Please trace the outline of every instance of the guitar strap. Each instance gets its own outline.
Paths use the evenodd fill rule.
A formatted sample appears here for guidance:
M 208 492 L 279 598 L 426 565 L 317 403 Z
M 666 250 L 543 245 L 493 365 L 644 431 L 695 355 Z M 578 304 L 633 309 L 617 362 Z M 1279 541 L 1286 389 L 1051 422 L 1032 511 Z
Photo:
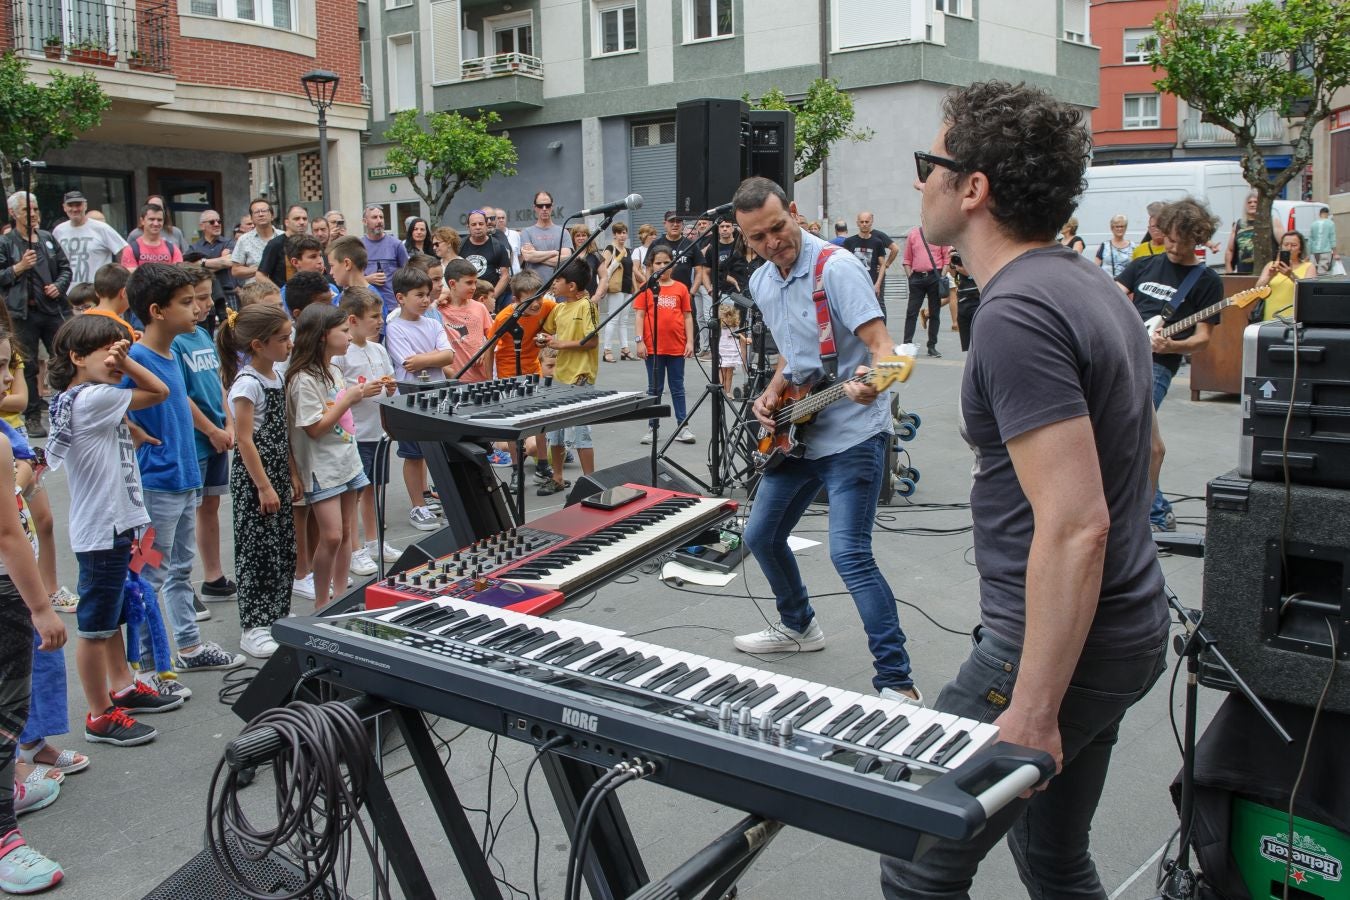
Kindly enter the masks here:
M 823 282 L 823 272 L 826 261 L 836 251 L 840 249 L 837 245 L 828 244 L 821 249 L 814 266 L 814 286 L 812 298 L 816 309 L 820 355 L 822 368 L 827 378 L 834 379 L 837 374 L 837 353 L 826 293 Z
M 1170 323 L 1177 310 L 1185 300 L 1192 288 L 1199 279 L 1206 265 L 1201 262 L 1191 269 L 1176 290 L 1174 294 L 1164 305 L 1163 315 L 1164 321 Z

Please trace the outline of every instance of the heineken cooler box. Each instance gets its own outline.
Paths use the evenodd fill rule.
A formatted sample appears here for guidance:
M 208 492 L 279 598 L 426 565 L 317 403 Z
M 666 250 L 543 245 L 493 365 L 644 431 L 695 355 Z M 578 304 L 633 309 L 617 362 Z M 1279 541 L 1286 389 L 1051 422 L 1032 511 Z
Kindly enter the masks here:
M 1238 797 L 1233 797 L 1229 847 L 1253 900 L 1283 900 L 1287 872 L 1290 900 L 1345 900 L 1350 897 L 1350 883 L 1346 881 L 1345 864 L 1350 861 L 1350 837 L 1329 827 L 1294 816 L 1292 842 L 1288 837 L 1288 813 Z

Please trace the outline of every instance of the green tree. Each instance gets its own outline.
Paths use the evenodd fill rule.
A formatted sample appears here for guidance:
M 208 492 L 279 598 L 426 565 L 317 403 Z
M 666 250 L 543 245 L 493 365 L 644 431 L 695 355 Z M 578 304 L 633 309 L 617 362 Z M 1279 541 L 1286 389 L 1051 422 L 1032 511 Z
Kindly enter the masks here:
M 833 79 L 817 78 L 811 84 L 802 100 L 794 102 L 788 100 L 781 90 L 775 86 L 751 106 L 756 109 L 769 110 L 792 110 L 795 114 L 794 179 L 800 181 L 817 171 L 828 156 L 833 145 L 841 140 L 864 141 L 870 140 L 873 134 L 871 129 L 853 127 L 855 112 L 851 95 L 839 89 Z
M 514 175 L 518 152 L 509 138 L 490 134 L 488 129 L 501 121 L 495 112 L 480 113 L 476 119 L 453 112 L 433 113 L 422 122 L 414 109 L 397 113 L 384 137 L 394 143 L 385 156 L 387 164 L 408 179 L 415 192 L 429 207 L 433 225 L 437 225 L 457 192 L 466 185 L 480 191 L 487 179 L 497 175 Z
M 1184 0 L 1155 19 L 1156 40 L 1148 61 L 1154 70 L 1166 73 L 1155 85 L 1160 91 L 1176 95 L 1200 112 L 1203 121 L 1232 131 L 1241 150 L 1244 178 L 1259 196 L 1255 243 L 1255 264 L 1259 270 L 1270 258 L 1272 200 L 1312 162 L 1314 128 L 1331 114 L 1333 93 L 1350 84 L 1350 4 L 1342 0 L 1258 0 L 1237 8 L 1230 3 Z M 1257 141 L 1257 118 L 1271 109 L 1290 121 L 1302 115 L 1300 123 L 1291 125 L 1293 153 L 1288 167 L 1272 177 Z
M 6 194 L 12 192 L 19 180 L 20 160 L 24 158 L 40 158 L 49 151 L 67 146 L 82 133 L 97 126 L 110 102 L 91 73 L 75 76 L 52 70 L 50 83 L 44 88 L 28 78 L 29 63 L 11 52 L 0 55 L 0 103 L 0 174 Z

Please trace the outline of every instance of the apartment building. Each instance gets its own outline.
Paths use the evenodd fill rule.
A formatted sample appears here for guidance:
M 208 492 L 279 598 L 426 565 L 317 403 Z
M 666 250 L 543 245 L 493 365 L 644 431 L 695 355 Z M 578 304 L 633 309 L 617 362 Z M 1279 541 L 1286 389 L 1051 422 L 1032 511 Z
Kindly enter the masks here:
M 533 222 L 532 195 L 536 189 L 550 189 L 563 213 L 636 192 L 645 197 L 645 208 L 629 215 L 629 223 L 656 222 L 675 204 L 675 107 L 687 99 L 757 97 L 774 87 L 798 96 L 820 75 L 835 79 L 854 96 L 858 127 L 871 129 L 871 141 L 836 145 L 824 170 L 795 185 L 799 206 L 807 216 L 854 216 L 861 208 L 875 211 L 878 228 L 905 228 L 918 220 L 918 196 L 913 190 L 912 150 L 926 149 L 939 124 L 941 98 L 950 87 L 988 78 L 1032 81 L 1085 108 L 1096 104 L 1097 53 L 1089 42 L 1088 0 L 946 0 L 508 0 L 367 0 L 365 8 L 363 54 L 371 95 L 371 140 L 365 151 L 366 198 L 387 204 L 393 222 L 426 212 L 406 181 L 387 171 L 381 136 L 398 109 L 496 111 L 521 156 L 517 175 L 455 196 L 446 223 L 462 227 L 468 212 L 484 201 L 507 209 L 514 228 Z
M 59 219 L 63 192 L 78 189 L 123 233 L 136 225 L 137 208 L 150 193 L 164 195 L 176 223 L 190 236 L 195 230 L 200 209 L 220 209 L 229 224 L 245 214 L 252 191 L 250 159 L 286 154 L 296 175 L 284 193 L 273 179 L 273 197 L 280 203 L 300 200 L 316 213 L 321 208 L 317 119 L 299 78 L 311 69 L 328 69 L 340 75 L 334 105 L 327 112 L 332 199 L 358 206 L 361 199 L 361 134 L 368 125 L 368 109 L 362 100 L 357 0 L 0 0 L 0 47 L 31 59 L 30 76 L 43 83 L 52 71 L 92 72 L 112 101 L 99 126 L 65 149 L 48 154 L 34 186 L 47 219 Z

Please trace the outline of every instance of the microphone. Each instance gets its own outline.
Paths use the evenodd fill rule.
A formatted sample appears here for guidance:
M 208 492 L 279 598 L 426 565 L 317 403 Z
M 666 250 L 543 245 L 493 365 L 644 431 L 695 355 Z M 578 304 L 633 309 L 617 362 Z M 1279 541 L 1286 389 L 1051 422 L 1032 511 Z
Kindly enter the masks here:
M 715 219 L 726 215 L 732 212 L 733 206 L 733 202 L 728 202 L 708 210 L 701 214 L 698 218 L 707 219 Z
M 611 202 L 592 208 L 582 210 L 576 213 L 576 217 L 603 216 L 626 210 L 633 210 L 640 209 L 643 205 L 643 197 L 639 194 L 633 193 L 621 200 Z
M 26 157 L 20 160 L 22 166 L 29 168 L 46 168 L 48 164 L 44 161 L 32 160 Z

